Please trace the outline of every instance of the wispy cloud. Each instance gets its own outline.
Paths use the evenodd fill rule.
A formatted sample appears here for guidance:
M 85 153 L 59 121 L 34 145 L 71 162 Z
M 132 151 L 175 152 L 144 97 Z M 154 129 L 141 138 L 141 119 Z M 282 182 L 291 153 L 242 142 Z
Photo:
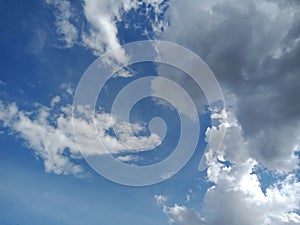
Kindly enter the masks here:
M 124 13 L 125 14 L 132 10 L 137 10 L 141 7 L 145 7 L 147 9 L 146 13 L 150 13 L 150 7 L 154 12 L 154 18 L 147 16 L 153 33 L 160 33 L 165 25 L 159 15 L 163 13 L 163 0 L 156 0 L 132 1 L 128 0 L 124 1 L 120 0 L 83 0 L 83 15 L 88 25 L 84 25 L 85 21 L 80 21 L 80 18 L 77 18 L 82 27 L 77 27 L 70 21 L 75 15 L 72 11 L 72 5 L 71 1 L 65 0 L 61 1 L 57 0 L 46 0 L 47 3 L 54 6 L 54 14 L 56 18 L 56 25 L 58 34 L 61 34 L 66 43 L 66 47 L 71 47 L 76 43 L 81 46 L 83 46 L 93 51 L 94 55 L 98 56 L 104 53 L 115 49 L 119 49 L 119 51 L 114 51 L 114 55 L 110 55 L 108 59 L 112 65 L 114 63 L 123 65 L 127 63 L 128 58 L 122 48 L 118 36 L 118 23 L 122 22 Z M 120 76 L 128 76 L 128 74 L 121 73 Z
M 74 17 L 71 4 L 68 0 L 45 0 L 46 3 L 53 6 L 54 10 L 55 19 L 55 23 L 56 29 L 58 34 L 62 36 L 61 39 L 65 42 L 65 46 L 63 46 L 68 48 L 73 46 L 77 41 L 78 37 L 78 31 L 74 24 L 71 22 L 71 18 Z

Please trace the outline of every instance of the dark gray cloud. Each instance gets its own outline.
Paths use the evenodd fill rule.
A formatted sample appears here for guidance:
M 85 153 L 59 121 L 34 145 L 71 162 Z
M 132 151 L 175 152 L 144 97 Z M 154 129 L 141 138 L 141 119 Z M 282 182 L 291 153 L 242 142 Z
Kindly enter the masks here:
M 287 1 L 263 0 L 188 0 L 186 1 L 172 1 L 166 18 L 170 21 L 170 25 L 162 35 L 164 39 L 174 41 L 187 47 L 194 51 L 206 61 L 217 77 L 223 88 L 228 107 L 228 112 L 223 114 L 227 122 L 222 121 L 219 130 L 214 127 L 207 130 L 207 136 L 214 132 L 218 133 L 227 126 L 227 130 L 222 147 L 217 153 L 214 144 L 210 143 L 210 151 L 206 154 L 208 164 L 207 179 L 216 185 L 207 191 L 201 212 L 196 212 L 183 206 L 176 205 L 172 207 L 164 206 L 164 211 L 172 221 L 182 224 L 193 224 L 192 217 L 200 224 L 212 225 L 221 223 L 230 225 L 241 224 L 261 224 L 265 225 L 274 224 L 300 224 L 299 207 L 299 183 L 293 172 L 300 160 L 294 155 L 294 150 L 299 149 L 300 129 L 300 66 L 298 62 L 300 57 L 300 2 L 291 0 Z M 286 179 L 271 186 L 263 193 L 258 176 L 252 172 L 257 163 L 261 164 L 270 169 L 292 173 Z M 225 168 L 215 158 L 215 153 L 223 160 L 229 160 L 235 164 L 231 167 Z M 187 84 L 185 80 L 178 80 L 178 82 Z M 185 88 L 194 89 L 190 86 Z M 186 216 L 188 214 L 197 216 Z
M 208 64 L 214 72 L 226 92 L 234 95 L 234 104 L 227 95 L 228 102 L 232 107 L 242 130 L 244 137 L 249 143 L 249 151 L 251 156 L 271 169 L 293 169 L 297 163 L 293 154 L 300 137 L 299 133 L 300 129 L 300 87 L 300 66 L 299 62 L 300 54 L 300 4 L 296 1 L 238 1 L 234 0 L 194 1 L 176 1 L 172 2 L 166 18 L 170 20 L 170 25 L 163 34 L 164 39 L 171 40 L 190 48 L 202 57 Z

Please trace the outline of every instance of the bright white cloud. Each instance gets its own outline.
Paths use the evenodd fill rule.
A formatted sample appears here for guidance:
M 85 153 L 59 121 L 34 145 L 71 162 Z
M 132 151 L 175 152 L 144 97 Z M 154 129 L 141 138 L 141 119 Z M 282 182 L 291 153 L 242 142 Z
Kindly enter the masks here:
M 269 187 L 264 194 L 261 188 L 257 175 L 252 174 L 253 165 L 256 164 L 252 161 L 248 161 L 247 163 L 229 168 L 224 167 L 216 162 L 209 167 L 208 179 L 214 182 L 215 186 L 211 187 L 207 192 L 203 202 L 202 214 L 192 209 L 189 209 L 184 206 L 175 205 L 174 207 L 163 206 L 163 210 L 170 220 L 182 225 L 199 224 L 211 225 L 220 224 L 236 225 L 240 224 L 251 225 L 260 224 L 264 225 L 279 224 L 300 224 L 299 215 L 295 212 L 299 210 L 300 198 L 300 184 L 293 175 L 289 175 L 283 180 Z
M 113 55 L 108 55 L 107 61 L 112 64 L 114 63 L 122 65 L 128 63 L 128 58 L 121 47 L 120 41 L 118 38 L 118 29 L 117 24 L 123 20 L 122 16 L 131 10 L 136 10 L 145 4 L 146 9 L 146 13 L 148 13 L 150 7 L 154 10 L 154 18 L 149 19 L 149 23 L 151 26 L 154 33 L 158 33 L 162 31 L 165 25 L 159 16 L 163 11 L 163 5 L 162 7 L 163 0 L 146 0 L 142 1 L 122 0 L 83 0 L 84 16 L 88 23 L 84 30 L 80 30 L 80 28 L 77 28 L 69 21 L 74 15 L 71 10 L 72 6 L 70 1 L 66 0 L 61 1 L 57 0 L 46 0 L 47 3 L 55 6 L 56 24 L 58 33 L 63 35 L 67 45 L 67 47 L 71 47 L 79 39 L 79 44 L 92 50 L 95 55 L 97 56 L 115 49 L 119 49 L 119 51 L 114 51 Z M 126 72 L 125 74 L 120 74 L 120 76 L 129 76 Z
M 8 128 L 19 137 L 24 140 L 27 146 L 35 150 L 35 154 L 44 160 L 45 170 L 48 172 L 52 172 L 58 174 L 78 174 L 83 171 L 81 167 L 71 162 L 70 158 L 63 154 L 66 149 L 73 151 L 76 149 L 75 143 L 73 142 L 69 132 L 59 129 L 59 124 L 57 128 L 46 119 L 50 116 L 49 111 L 46 107 L 41 107 L 37 115 L 28 112 L 22 111 L 13 103 L 8 105 L 6 105 L 0 102 L 0 121 L 2 121 L 4 126 Z
M 82 33 L 82 40 L 84 45 L 89 48 L 93 50 L 95 55 L 99 55 L 114 49 L 119 49 L 119 51 L 113 53 L 115 54 L 109 56 L 110 58 L 108 59 L 110 63 L 126 64 L 129 60 L 122 48 L 121 49 L 120 41 L 118 38 L 118 32 L 117 23 L 122 21 L 122 16 L 126 13 L 131 10 L 136 10 L 144 4 L 146 4 L 146 9 L 149 10 L 149 7 L 153 7 L 155 12 L 153 20 L 149 18 L 149 22 L 152 27 L 154 33 L 159 33 L 163 28 L 164 24 L 162 20 L 158 17 L 162 12 L 162 0 L 146 0 L 142 1 L 118 0 L 84 0 L 84 12 L 85 16 L 91 27 L 87 32 Z M 129 75 L 126 73 L 122 73 L 119 75 L 127 77 Z
M 96 55 L 100 55 L 106 50 L 110 50 L 120 48 L 120 43 L 117 37 L 118 31 L 116 23 L 120 20 L 120 11 L 123 7 L 122 1 L 108 0 L 110 1 L 84 0 L 84 13 L 87 20 L 91 24 L 91 29 L 86 33 L 82 33 L 83 44 L 92 49 Z M 121 49 L 120 53 L 113 56 L 117 61 L 124 64 L 127 60 L 125 53 Z M 132 5 L 127 7 L 128 10 L 135 6 Z
M 216 163 L 209 168 L 210 172 L 213 176 L 216 185 L 207 191 L 204 202 L 204 208 L 207 224 L 218 224 L 221 222 L 232 225 L 239 224 L 253 225 L 256 224 L 276 224 L 275 221 L 286 215 L 299 209 L 299 204 L 300 200 L 299 195 L 299 190 L 300 183 L 295 179 L 294 175 L 290 175 L 284 180 L 275 184 L 267 189 L 266 194 L 263 193 L 257 175 L 251 173 L 255 164 L 253 161 L 249 161 L 244 164 L 228 168 L 222 167 Z
M 199 224 L 212 225 L 224 223 L 230 225 L 236 225 L 240 224 L 251 225 L 260 224 L 264 225 L 279 224 L 300 224 L 299 216 L 297 212 L 300 208 L 300 183 L 296 177 L 293 170 L 286 172 L 286 177 L 282 180 L 276 182 L 270 186 L 263 192 L 260 181 L 257 175 L 253 172 L 258 164 L 249 154 L 251 145 L 243 138 L 241 127 L 232 113 L 225 113 L 223 110 L 219 115 L 213 114 L 212 118 L 221 118 L 220 124 L 216 127 L 208 128 L 206 133 L 208 137 L 211 132 L 218 132 L 226 126 L 227 130 L 222 148 L 217 151 L 214 147 L 213 143 L 209 146 L 209 150 L 206 154 L 207 164 L 207 180 L 215 184 L 208 189 L 205 196 L 203 206 L 201 213 L 183 206 L 176 205 L 172 207 L 163 205 L 163 210 L 169 218 L 171 222 L 175 222 L 182 225 Z M 220 162 L 224 160 L 230 160 L 233 164 L 228 167 Z
M 0 102 L 0 119 L 4 127 L 8 128 L 13 134 L 23 139 L 28 147 L 34 150 L 37 156 L 44 160 L 45 170 L 51 172 L 58 174 L 79 174 L 83 173 L 83 169 L 73 161 L 74 159 L 81 158 L 73 132 L 71 110 L 71 105 L 57 107 L 60 97 L 57 96 L 52 99 L 51 105 L 56 107 L 54 109 L 43 106 L 38 106 L 37 110 L 32 112 L 23 111 L 17 107 L 15 103 L 7 104 Z M 73 118 L 73 122 L 80 131 L 77 135 L 77 140 L 80 140 L 84 147 L 81 151 L 84 155 L 106 154 L 128 153 L 152 150 L 161 143 L 160 137 L 156 134 L 152 134 L 149 136 L 142 136 L 138 134 L 145 128 L 138 124 L 132 124 L 118 121 L 117 119 L 106 113 L 98 113 L 95 118 L 91 118 L 91 120 L 84 120 L 81 118 Z M 107 131 L 115 127 L 120 139 L 118 140 L 115 136 L 111 136 Z M 92 139 L 95 135 L 94 119 L 96 122 L 97 132 L 97 138 Z M 104 145 L 105 149 L 99 145 L 99 138 Z M 121 160 L 129 159 L 124 156 Z

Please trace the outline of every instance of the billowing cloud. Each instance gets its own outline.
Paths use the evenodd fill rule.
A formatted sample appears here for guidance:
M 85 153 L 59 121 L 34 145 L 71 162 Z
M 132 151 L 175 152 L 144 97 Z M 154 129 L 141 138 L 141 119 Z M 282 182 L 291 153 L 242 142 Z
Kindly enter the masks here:
M 237 127 L 229 131 L 234 135 L 236 129 L 242 129 L 239 133 L 248 143 L 247 154 L 270 169 L 291 170 L 297 166 L 297 160 L 294 156 L 294 152 L 299 144 L 300 118 L 300 105 L 297 100 L 297 96 L 300 96 L 299 88 L 300 80 L 298 76 L 300 72 L 300 66 L 296 62 L 300 55 L 299 28 L 299 4 L 294 1 L 243 1 L 232 0 L 196 1 L 190 0 L 188 1 L 171 1 L 166 14 L 166 19 L 170 24 L 161 34 L 162 39 L 174 41 L 188 47 L 202 57 L 209 65 L 221 84 L 227 100 L 227 104 L 232 110 L 237 120 Z M 186 79 L 176 79 L 181 84 L 187 84 Z M 232 143 L 234 149 L 241 147 Z M 190 85 L 191 92 L 195 89 Z M 233 142 L 235 137 L 231 137 Z
M 223 224 L 233 225 L 238 224 L 252 225 L 257 224 L 269 225 L 274 224 L 300 224 L 300 195 L 299 190 L 300 184 L 296 175 L 299 164 L 299 159 L 295 154 L 299 150 L 300 136 L 300 105 L 296 99 L 300 94 L 299 89 L 300 81 L 299 77 L 300 67 L 296 62 L 300 55 L 299 2 L 295 1 L 256 1 L 218 0 L 208 1 L 204 0 L 198 1 L 190 0 L 186 1 L 171 1 L 166 16 L 169 25 L 161 35 L 162 39 L 174 41 L 191 49 L 199 55 L 209 64 L 222 86 L 227 103 L 227 111 L 212 115 L 212 119 L 219 119 L 220 124 L 207 129 L 206 135 L 222 133 L 221 130 L 227 129 L 221 150 L 211 142 L 206 154 L 207 164 L 207 180 L 214 184 L 206 193 L 200 212 L 182 205 L 168 206 L 163 204 L 163 210 L 170 220 L 178 224 L 204 224 L 208 225 Z M 263 190 L 261 181 L 255 172 L 255 168 L 261 166 L 284 176 Z M 185 79 L 176 79 L 180 83 L 186 83 Z M 224 161 L 231 161 L 230 165 L 225 166 Z
M 220 124 L 207 129 L 206 133 L 207 137 L 213 132 L 220 132 L 221 129 L 227 129 L 223 145 L 221 149 L 216 148 L 212 142 L 206 154 L 207 170 L 207 181 L 211 182 L 213 186 L 207 190 L 200 212 L 190 209 L 185 206 L 176 205 L 171 207 L 163 204 L 163 210 L 171 222 L 184 225 L 191 224 L 200 224 L 211 225 L 223 223 L 232 225 L 241 224 L 251 225 L 258 224 L 268 225 L 275 224 L 300 224 L 300 215 L 297 213 L 300 208 L 300 184 L 293 169 L 298 160 L 295 155 L 291 156 L 286 163 L 282 159 L 284 169 L 287 169 L 290 165 L 290 172 L 285 171 L 283 178 L 276 181 L 264 190 L 262 188 L 262 182 L 256 172 L 256 168 L 260 166 L 251 154 L 251 144 L 243 138 L 241 127 L 234 116 L 228 112 L 223 111 L 218 114 L 212 114 L 212 118 L 220 118 Z M 225 166 L 224 161 L 229 161 L 232 163 Z M 281 173 L 285 170 L 278 168 Z
M 204 199 L 203 207 L 201 213 L 183 206 L 176 205 L 172 207 L 164 205 L 163 210 L 170 220 L 179 224 L 185 225 L 196 224 L 204 224 L 208 225 L 223 224 L 235 225 L 240 224 L 250 225 L 259 224 L 265 225 L 276 224 L 300 224 L 300 217 L 296 212 L 299 208 L 300 199 L 299 196 L 300 184 L 297 180 L 294 175 L 289 175 L 282 181 L 280 181 L 268 188 L 265 193 L 262 190 L 257 175 L 252 173 L 253 165 L 253 161 L 248 161 L 247 163 L 237 166 L 229 168 L 225 167 L 220 164 L 216 163 L 210 166 L 208 178 L 216 184 L 208 190 Z

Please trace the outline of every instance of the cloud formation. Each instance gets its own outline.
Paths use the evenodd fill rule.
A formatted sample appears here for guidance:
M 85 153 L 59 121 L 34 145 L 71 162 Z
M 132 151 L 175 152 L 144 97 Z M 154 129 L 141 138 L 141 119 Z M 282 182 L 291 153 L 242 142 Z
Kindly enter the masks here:
M 216 184 L 208 190 L 205 196 L 201 213 L 183 206 L 176 205 L 172 207 L 164 205 L 162 209 L 172 222 L 183 225 L 198 224 L 213 225 L 222 223 L 232 225 L 242 224 L 249 225 L 260 224 L 264 225 L 277 224 L 300 224 L 300 217 L 296 212 L 299 208 L 300 200 L 299 196 L 300 184 L 292 174 L 287 176 L 283 181 L 279 181 L 267 189 L 264 194 L 261 188 L 260 183 L 256 174 L 252 174 L 253 162 L 249 161 L 247 163 L 230 168 L 225 167 L 217 163 L 210 165 L 208 179 Z
M 143 3 L 154 8 L 154 20 L 150 21 L 153 31 L 159 33 L 161 39 L 177 42 L 191 49 L 205 60 L 216 75 L 224 90 L 228 108 L 219 114 L 213 114 L 211 118 L 220 120 L 220 124 L 211 127 L 206 131 L 207 139 L 213 133 L 218 133 L 226 127 L 227 131 L 222 148 L 217 151 L 214 142 L 210 144 L 206 157 L 207 161 L 207 181 L 212 182 L 213 186 L 207 190 L 201 212 L 179 204 L 168 206 L 166 197 L 159 195 L 155 196 L 156 202 L 161 206 L 171 222 L 186 225 L 201 224 L 212 225 L 224 223 L 230 225 L 243 224 L 247 225 L 300 224 L 300 184 L 295 174 L 299 166 L 299 160 L 295 153 L 299 148 L 300 118 L 300 105 L 297 98 L 300 94 L 299 64 L 300 52 L 300 3 L 295 0 L 202 0 L 170 1 L 170 5 L 165 15 L 165 21 L 161 21 L 158 15 L 164 11 L 160 8 L 164 1 L 158 0 L 131 1 L 109 0 L 83 0 L 83 15 L 87 26 L 81 30 L 73 24 L 74 15 L 71 1 L 46 0 L 47 3 L 55 7 L 56 28 L 68 47 L 78 44 L 92 50 L 95 55 L 99 55 L 108 50 L 120 47 L 122 42 L 119 38 L 118 24 L 122 21 L 123 15 L 132 10 L 137 10 Z M 51 101 L 51 107 L 38 106 L 36 112 L 29 112 L 19 109 L 15 103 L 7 104 L 0 102 L 0 121 L 14 134 L 21 138 L 44 162 L 46 171 L 58 174 L 80 174 L 84 169 L 76 163 L 80 156 L 73 135 L 71 124 L 71 106 L 60 106 L 60 96 Z M 160 143 L 159 137 L 154 134 L 148 137 L 136 135 L 143 130 L 142 125 L 123 123 L 105 113 L 100 113 L 90 120 L 75 118 L 74 122 L 83 128 L 79 138 L 86 142 L 85 154 L 107 154 L 106 149 L 98 149 L 97 140 L 89 138 L 94 131 L 92 120 L 96 118 L 99 135 L 109 152 L 116 153 L 150 150 Z M 263 191 L 258 175 L 254 173 L 256 167 L 261 166 L 276 172 L 284 177 L 268 187 Z M 203 101 L 198 89 L 194 88 L 191 81 L 178 76 L 174 79 L 195 98 Z M 122 51 L 111 57 L 117 63 L 126 63 L 126 56 Z M 120 135 L 118 139 L 107 131 L 115 127 Z M 122 161 L 134 160 L 134 155 L 117 157 Z M 152 87 L 154 92 L 158 89 L 166 89 L 154 83 Z M 226 167 L 222 161 L 232 162 Z
M 45 0 L 46 3 L 54 7 L 55 9 L 54 13 L 55 17 L 55 23 L 56 29 L 58 34 L 62 36 L 61 38 L 65 43 L 65 47 L 69 48 L 73 46 L 76 42 L 78 37 L 78 32 L 76 27 L 71 21 L 72 17 L 74 17 L 72 10 L 72 7 L 70 2 L 66 0 Z
M 225 97 L 235 116 L 243 138 L 248 142 L 250 156 L 271 169 L 289 170 L 298 166 L 293 153 L 299 144 L 300 118 L 300 105 L 296 99 L 300 94 L 299 90 L 300 80 L 298 76 L 300 69 L 299 65 L 295 61 L 300 53 L 299 30 L 299 3 L 290 0 L 284 3 L 280 1 L 238 1 L 234 0 L 226 1 L 221 0 L 209 1 L 190 1 L 170 1 L 171 6 L 166 13 L 166 17 L 170 24 L 161 35 L 162 39 L 171 40 L 190 48 L 204 59 L 213 71 L 221 84 L 225 93 Z M 186 80 L 177 80 L 184 84 Z
M 128 58 L 122 48 L 119 38 L 118 24 L 123 20 L 124 15 L 132 10 L 139 14 L 138 10 L 142 7 L 146 9 L 146 17 L 151 28 L 152 33 L 158 33 L 163 29 L 164 25 L 163 20 L 159 18 L 163 11 L 164 0 L 145 0 L 141 1 L 121 0 L 84 0 L 81 2 L 83 10 L 83 19 L 74 13 L 75 9 L 72 5 L 71 1 L 65 0 L 61 1 L 53 0 L 44 0 L 49 4 L 53 5 L 55 8 L 54 12 L 56 19 L 55 24 L 57 28 L 57 32 L 62 35 L 66 43 L 66 47 L 72 47 L 73 44 L 78 44 L 92 50 L 94 55 L 98 56 L 115 49 L 119 49 L 119 51 L 113 55 L 109 55 L 108 59 L 110 63 L 123 64 L 127 64 Z M 73 25 L 72 19 L 76 18 L 77 22 L 84 28 L 82 29 Z M 129 76 L 128 73 L 123 73 L 119 76 Z M 151 32 L 145 28 L 145 33 L 149 34 Z M 152 11 L 153 13 L 153 18 L 149 16 Z
M 166 14 L 166 19 L 170 24 L 161 34 L 161 39 L 174 41 L 191 49 L 205 60 L 213 71 L 221 84 L 227 103 L 227 111 L 212 115 L 212 119 L 219 119 L 220 124 L 207 129 L 207 139 L 212 132 L 218 134 L 223 129 L 227 129 L 222 148 L 217 151 L 217 147 L 212 142 L 206 155 L 207 163 L 207 180 L 214 184 L 206 193 L 202 207 L 200 212 L 178 204 L 174 206 L 163 205 L 163 210 L 170 220 L 178 224 L 205 224 L 210 225 L 221 224 L 246 224 L 250 225 L 259 224 L 267 225 L 274 224 L 300 224 L 299 208 L 300 204 L 299 182 L 296 175 L 299 164 L 299 159 L 295 154 L 299 150 L 300 136 L 300 105 L 296 99 L 300 94 L 299 89 L 300 81 L 299 77 L 300 67 L 296 62 L 300 55 L 299 3 L 295 1 L 256 1 L 218 0 L 208 1 L 204 0 L 198 1 L 189 0 L 187 1 L 171 1 Z M 256 167 L 261 166 L 285 177 L 270 185 L 264 193 L 258 175 L 254 172 Z M 176 79 L 180 83 L 186 83 L 185 79 Z M 223 161 L 231 161 L 229 166 L 224 165 Z
M 33 149 L 35 154 L 43 160 L 46 172 L 51 172 L 57 174 L 70 174 L 79 175 L 83 173 L 83 169 L 78 161 L 82 157 L 79 150 L 74 137 L 72 122 L 77 124 L 76 126 L 81 128 L 79 135 L 76 138 L 80 140 L 84 147 L 81 151 L 84 155 L 90 155 L 113 154 L 128 153 L 127 157 L 123 156 L 116 159 L 123 161 L 129 161 L 136 160 L 136 156 L 130 154 L 145 151 L 150 151 L 161 143 L 160 137 L 153 133 L 149 136 L 140 135 L 140 131 L 144 131 L 144 127 L 138 124 L 133 124 L 126 122 L 119 121 L 107 113 L 97 113 L 94 117 L 89 120 L 84 120 L 81 118 L 72 118 L 72 106 L 59 104 L 60 97 L 56 96 L 51 100 L 51 107 L 38 105 L 36 109 L 30 112 L 22 110 L 14 103 L 6 104 L 0 101 L 0 121 L 12 134 L 22 139 L 28 148 Z M 119 137 L 109 133 L 110 129 L 115 129 Z M 95 130 L 94 121 L 96 120 L 97 134 Z M 101 147 L 100 140 L 105 147 Z M 95 140 L 90 138 L 96 136 Z M 85 111 L 86 114 L 91 113 Z
M 293 169 L 282 177 L 269 186 L 264 191 L 258 174 L 255 169 L 260 166 L 249 154 L 250 151 L 248 143 L 242 136 L 241 131 L 241 126 L 237 124 L 237 120 L 231 115 L 227 115 L 224 110 L 219 115 L 213 114 L 211 118 L 221 118 L 221 123 L 217 126 L 207 129 L 206 134 L 208 138 L 211 132 L 219 132 L 226 127 L 227 131 L 222 148 L 217 150 L 212 142 L 209 147 L 209 151 L 206 153 L 207 171 L 207 181 L 213 184 L 206 192 L 200 212 L 182 205 L 169 206 L 164 202 L 157 201 L 158 205 L 162 206 L 163 211 L 168 217 L 170 222 L 182 225 L 198 224 L 209 225 L 221 224 L 221 223 L 233 225 L 242 224 L 249 225 L 260 224 L 264 225 L 279 224 L 300 224 L 300 215 L 297 213 L 300 208 L 300 184 Z M 224 160 L 232 162 L 228 165 L 224 164 Z

